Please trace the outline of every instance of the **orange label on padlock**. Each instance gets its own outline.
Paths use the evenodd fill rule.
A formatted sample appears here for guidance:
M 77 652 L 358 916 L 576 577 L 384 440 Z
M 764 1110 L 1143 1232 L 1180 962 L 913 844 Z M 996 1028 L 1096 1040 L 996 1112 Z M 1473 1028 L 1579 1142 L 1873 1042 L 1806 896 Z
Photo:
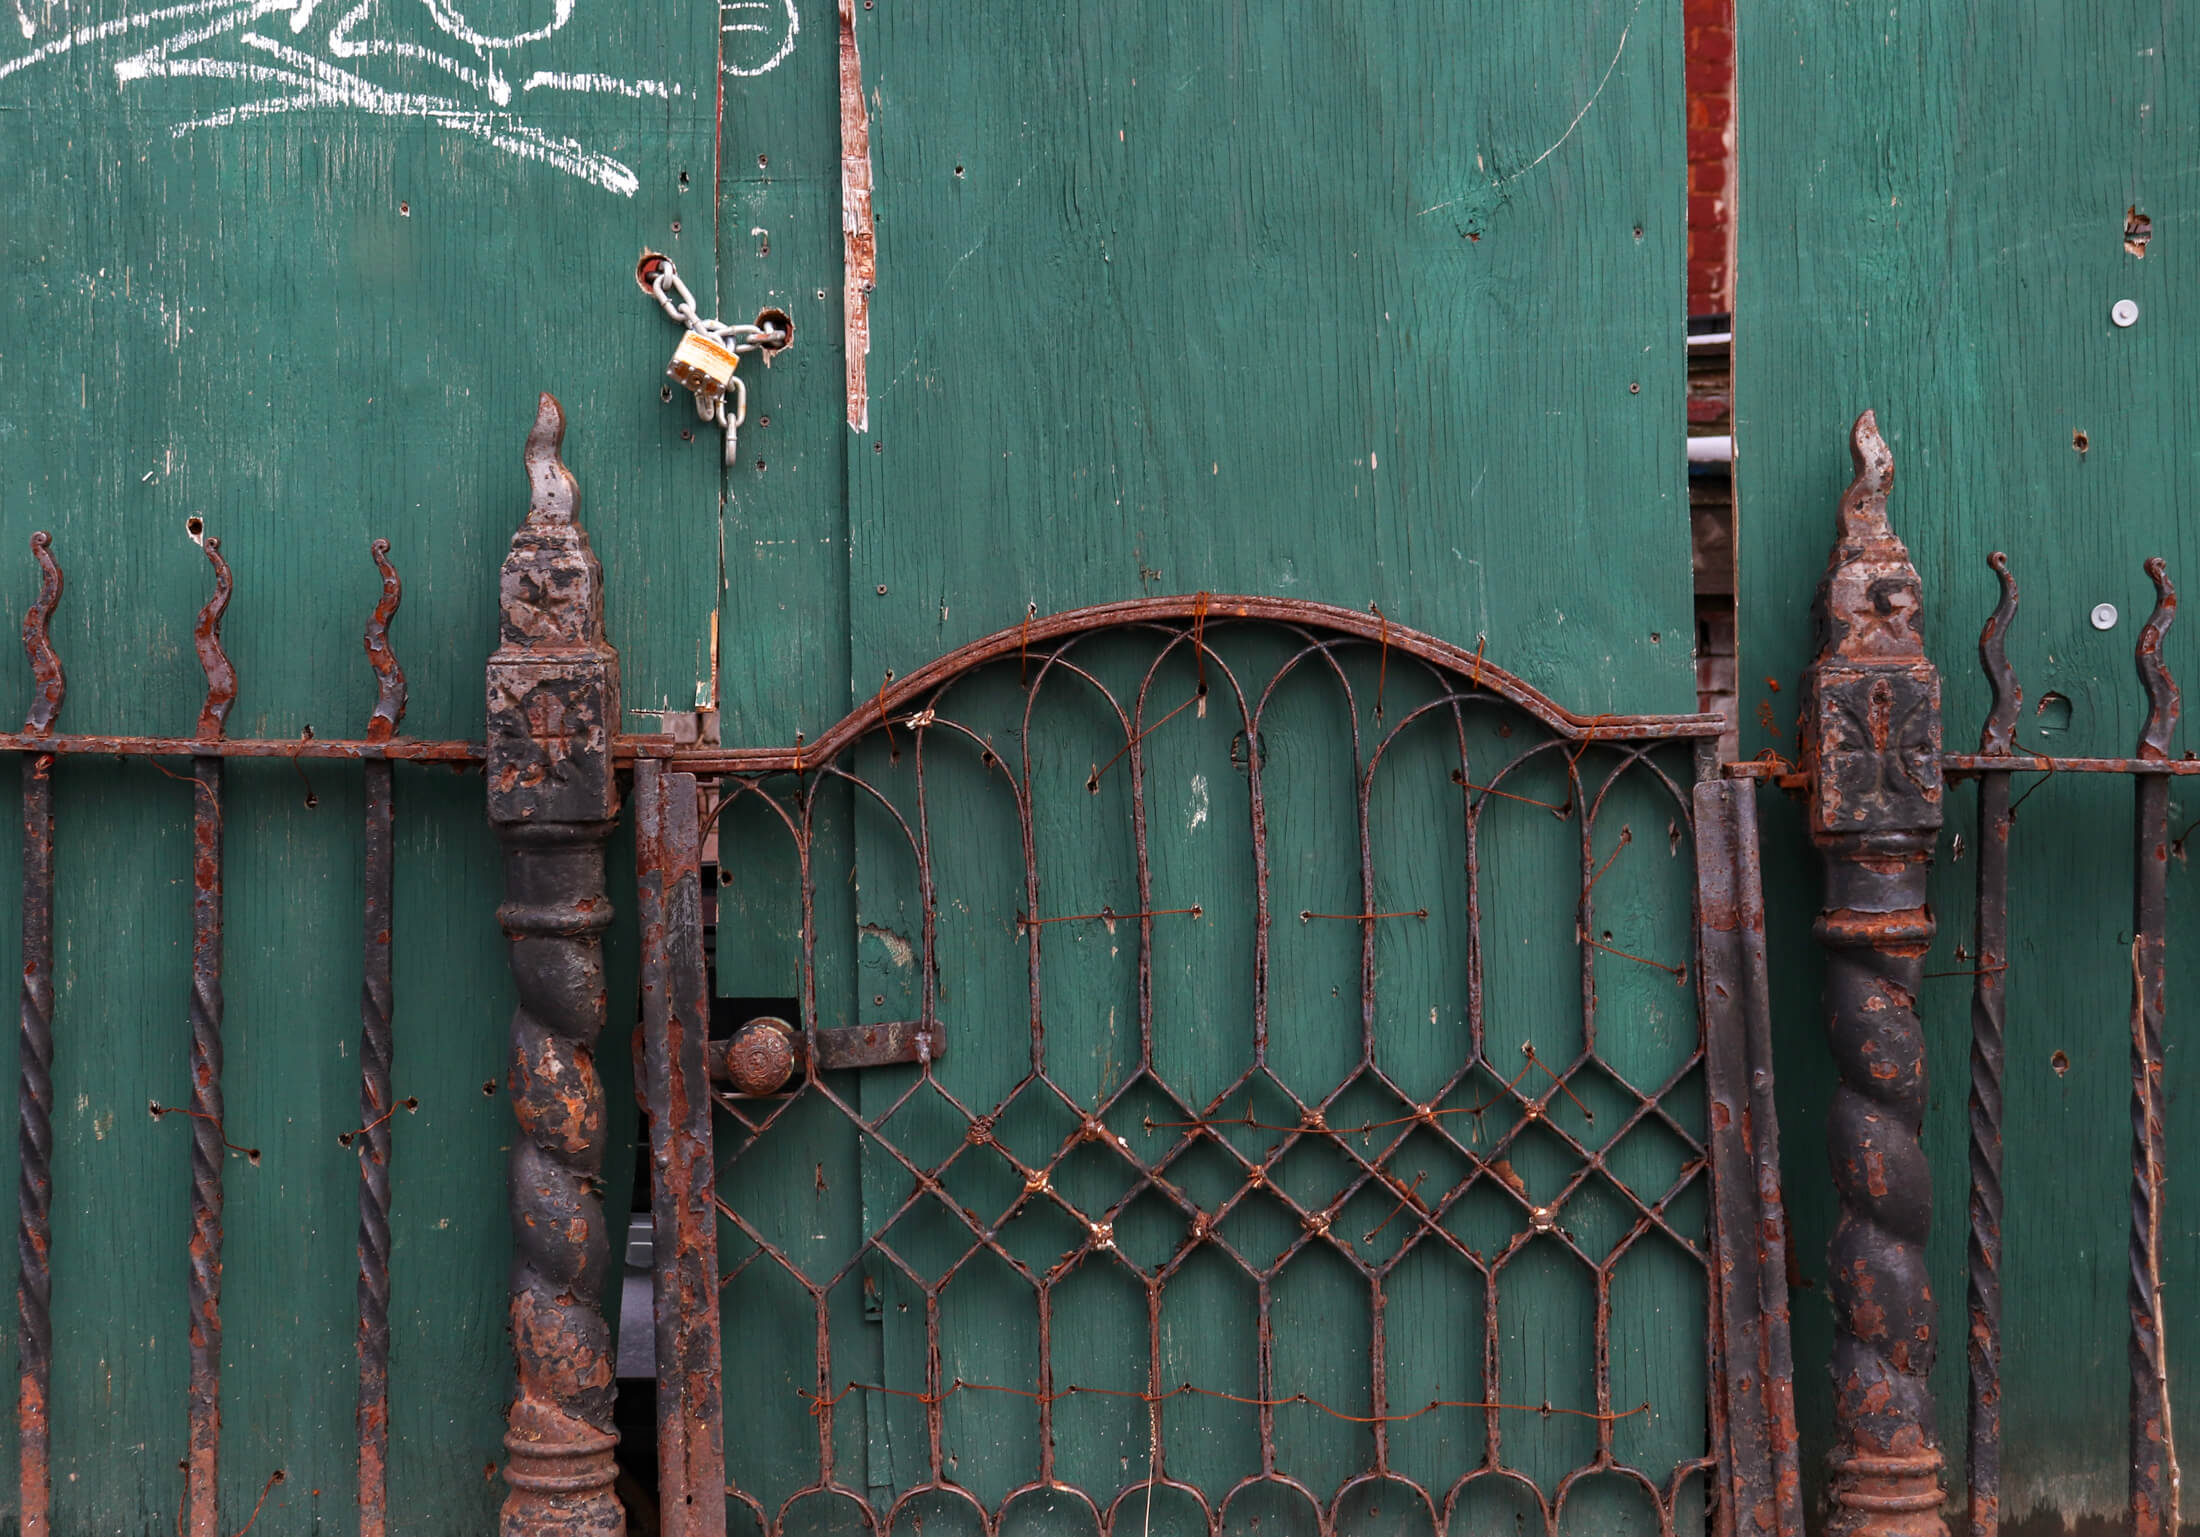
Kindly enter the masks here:
M 721 394 L 733 377 L 739 361 L 737 354 L 692 330 L 684 336 L 668 369 L 668 375 L 684 387 L 699 394 Z

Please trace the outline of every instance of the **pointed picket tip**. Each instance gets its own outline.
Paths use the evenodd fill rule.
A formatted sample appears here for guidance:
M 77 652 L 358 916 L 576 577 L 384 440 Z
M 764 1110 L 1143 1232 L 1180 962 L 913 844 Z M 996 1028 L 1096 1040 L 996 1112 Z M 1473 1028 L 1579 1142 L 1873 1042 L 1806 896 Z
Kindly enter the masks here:
M 571 524 L 577 519 L 579 496 L 577 480 L 560 456 L 567 421 L 561 405 L 554 395 L 543 391 L 539 397 L 537 418 L 528 435 L 524 455 L 531 486 L 531 503 L 527 521 L 533 524 Z
M 1845 541 L 1892 537 L 1885 508 L 1895 475 L 1894 455 L 1878 429 L 1875 411 L 1867 408 L 1854 420 L 1849 439 L 1854 475 L 1839 505 L 1840 539 Z

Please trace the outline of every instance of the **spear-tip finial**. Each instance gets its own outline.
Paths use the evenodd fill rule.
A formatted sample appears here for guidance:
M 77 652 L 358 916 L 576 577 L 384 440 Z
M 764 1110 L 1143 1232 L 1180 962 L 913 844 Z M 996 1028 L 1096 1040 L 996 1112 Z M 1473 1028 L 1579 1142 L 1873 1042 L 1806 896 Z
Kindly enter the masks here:
M 2137 756 L 2146 761 L 2166 760 L 2181 711 L 2181 694 L 2162 657 L 2163 638 L 2175 618 L 2177 596 L 2161 556 L 2146 560 L 2143 568 L 2156 589 L 2157 605 L 2142 628 L 2135 657 L 2139 677 L 2149 702 L 2149 715 L 2141 733 Z
M 563 462 L 560 453 L 567 420 L 560 404 L 551 393 L 540 394 L 536 421 L 528 436 L 524 456 L 531 487 L 530 523 L 572 523 L 577 517 L 579 492 L 576 478 Z
M 51 535 L 43 530 L 32 534 L 30 548 L 41 569 L 40 594 L 27 612 L 23 624 L 23 640 L 33 673 L 34 699 L 24 727 L 28 733 L 43 735 L 51 732 L 62 705 L 66 686 L 62 665 L 50 639 L 49 622 L 63 592 L 63 573 L 51 551 Z
M 2006 638 L 2016 615 L 2019 593 L 2006 553 L 1994 550 L 1987 561 L 1999 579 L 2002 595 L 1982 631 L 1979 644 L 1981 663 L 1993 695 L 1993 704 L 1982 730 L 1980 750 L 1982 754 L 2006 754 L 2015 751 L 2015 736 L 2023 695 L 2006 657 Z
M 200 613 L 195 629 L 195 647 L 209 686 L 196 731 L 200 739 L 220 739 L 237 693 L 237 677 L 221 641 L 220 625 L 233 591 L 231 570 L 220 554 L 220 539 L 208 535 L 202 545 L 215 573 L 215 592 Z
M 370 553 L 382 579 L 382 594 L 365 630 L 365 647 L 378 682 L 378 699 L 367 728 L 366 739 L 372 743 L 391 740 L 401 723 L 407 702 L 406 678 L 388 641 L 388 628 L 399 607 L 402 594 L 401 580 L 388 558 L 391 543 L 378 537 L 370 544 Z
M 1866 408 L 1851 426 L 1850 447 L 1854 474 L 1839 506 L 1840 536 L 1843 541 L 1892 536 L 1886 517 L 1886 502 L 1894 480 L 1894 457 L 1878 428 L 1874 410 Z

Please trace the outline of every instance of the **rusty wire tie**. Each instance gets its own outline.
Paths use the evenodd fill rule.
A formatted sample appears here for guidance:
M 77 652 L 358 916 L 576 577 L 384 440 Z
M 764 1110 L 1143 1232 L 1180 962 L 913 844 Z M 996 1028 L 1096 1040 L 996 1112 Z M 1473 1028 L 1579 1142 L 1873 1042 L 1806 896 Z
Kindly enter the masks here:
M 1371 1243 L 1389 1223 L 1410 1207 L 1426 1213 L 1426 1205 L 1418 1199 L 1418 1192 L 1427 1177 L 1426 1169 L 1417 1172 L 1410 1185 L 1403 1184 L 1394 1177 L 1388 1182 L 1401 1198 L 1398 1205 L 1373 1229 L 1362 1236 L 1362 1243 Z
M 1027 611 L 1022 623 L 1019 651 L 1020 687 L 1028 689 L 1029 685 L 1028 666 L 1028 654 L 1030 634 L 1032 621 L 1036 614 L 1037 606 L 1035 601 L 1028 601 Z
M 1106 763 L 1096 766 L 1089 775 L 1086 787 L 1089 793 L 1098 794 L 1101 778 L 1136 745 L 1140 744 L 1193 704 L 1203 704 L 1205 692 L 1203 681 L 1195 695 L 1172 709 L 1159 720 L 1132 735 L 1126 742 Z
M 416 1113 L 419 1103 L 416 1097 L 410 1097 L 396 1102 L 380 1116 L 360 1127 L 340 1135 L 337 1139 L 340 1145 L 348 1148 L 358 1138 L 390 1121 L 398 1109 L 403 1109 L 410 1113 Z
M 313 726 L 309 723 L 302 727 L 298 750 L 287 755 L 304 789 L 304 805 L 306 809 L 318 809 L 318 798 L 303 767 L 301 756 L 304 745 L 314 740 Z
M 1591 937 L 1586 931 L 1580 931 L 1581 942 L 1594 949 L 1662 971 L 1674 977 L 1677 985 L 1685 986 L 1687 978 L 1686 964 L 1672 965 L 1625 951 Z
M 1020 912 L 1015 916 L 1019 931 L 1056 923 L 1076 921 L 1101 921 L 1111 925 L 1116 922 L 1165 916 L 1187 915 L 1197 922 L 1203 915 L 1203 907 L 1197 904 L 1186 908 L 1118 913 L 1105 906 L 1096 913 L 1031 917 Z
M 270 1493 L 276 1486 L 285 1483 L 287 1476 L 285 1470 L 278 1468 L 271 1473 L 265 1482 L 251 1514 L 244 1526 L 239 1529 L 234 1537 L 244 1537 L 251 1529 L 258 1519 Z
M 1370 912 L 1349 914 L 1317 912 L 1303 909 L 1299 916 L 1303 924 L 1315 919 L 1326 919 L 1361 922 L 1384 919 L 1404 918 L 1427 919 L 1429 910 L 1422 908 L 1417 910 L 1388 912 Z
M 1621 851 L 1632 843 L 1631 824 L 1623 824 L 1622 832 L 1611 853 L 1583 889 L 1584 899 L 1588 895 L 1611 867 Z
M 913 1399 L 933 1408 L 960 1391 L 992 1392 L 1022 1397 L 1044 1405 L 1078 1394 L 1136 1399 L 1153 1406 L 1184 1395 L 1196 1395 L 1263 1409 L 1300 1405 L 1315 1408 L 1341 1421 L 1358 1424 L 1388 1424 L 1409 1421 L 1439 1409 L 1494 1410 L 1580 1418 L 1610 1423 L 1650 1412 L 1648 1401 L 1628 1411 L 1600 1411 L 1566 1408 L 1550 1404 L 1530 1405 L 1490 1401 L 1434 1400 L 1419 1410 L 1393 1415 L 1359 1416 L 1340 1411 L 1304 1392 L 1273 1400 L 1234 1394 L 1186 1383 L 1155 1393 L 1074 1385 L 1051 1392 L 970 1381 L 957 1377 L 938 1394 L 849 1380 L 838 1393 L 828 1395 L 797 1388 L 795 1394 L 809 1402 L 812 1416 L 821 1417 L 854 1392 L 876 1393 Z
M 1197 676 L 1197 697 L 1202 703 L 1201 715 L 1205 715 L 1203 703 L 1208 691 L 1204 665 L 1205 652 L 1204 637 L 1204 628 L 1211 596 L 1207 590 L 1199 590 L 1194 597 L 1192 641 L 1194 647 Z
M 2030 766 L 2036 771 L 2041 773 L 2041 777 L 2011 804 L 2007 813 L 2008 819 L 2013 823 L 2019 808 L 2034 793 L 2052 779 L 2057 771 L 2057 765 L 2051 756 L 2044 759 L 2046 765 L 2045 769 L 2039 769 L 2037 760 Z
M 1375 721 L 1379 724 L 1384 720 L 1384 705 L 1387 680 L 1387 662 L 1389 646 L 1389 622 L 1377 603 L 1370 602 L 1370 610 L 1380 622 L 1379 642 L 1380 646 L 1377 699 L 1375 709 Z
M 1509 792 L 1492 786 L 1477 784 L 1468 779 L 1463 770 L 1453 770 L 1451 776 L 1452 781 L 1466 791 L 1496 796 L 1549 810 L 1559 819 L 1563 821 L 1571 814 L 1571 798 L 1564 804 L 1552 803 L 1514 792 Z
M 230 1142 L 220 1121 L 206 1113 L 179 1106 L 164 1106 L 156 1100 L 149 1101 L 149 1111 L 152 1118 L 157 1121 L 170 1114 L 182 1114 L 192 1118 L 204 1120 L 213 1125 L 225 1148 L 245 1157 L 249 1163 L 256 1167 L 261 1162 L 261 1151 L 256 1148 L 246 1148 Z
M 1587 750 L 1599 740 L 1598 732 L 1601 727 L 1611 722 L 1613 718 L 1609 712 L 1602 712 L 1588 720 L 1585 732 L 1568 758 L 1569 769 L 1576 767 Z

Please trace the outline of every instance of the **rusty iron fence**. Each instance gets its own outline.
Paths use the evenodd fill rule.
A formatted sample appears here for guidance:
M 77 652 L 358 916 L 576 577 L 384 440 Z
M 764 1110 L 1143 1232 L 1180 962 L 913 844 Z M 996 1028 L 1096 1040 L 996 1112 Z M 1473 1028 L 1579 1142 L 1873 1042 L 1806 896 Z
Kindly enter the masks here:
M 406 688 L 389 636 L 401 584 L 383 542 L 371 552 L 383 584 L 364 641 L 380 695 L 359 739 L 231 739 L 223 729 L 237 685 L 219 630 L 232 585 L 216 539 L 213 594 L 197 624 L 208 687 L 196 733 L 185 738 L 70 735 L 48 625 L 63 576 L 44 534 L 32 540 L 44 585 L 23 626 L 37 686 L 24 729 L 0 738 L 23 765 L 20 1498 L 26 1534 L 50 1531 L 54 778 L 82 755 L 188 759 L 194 788 L 194 952 L 187 1047 L 194 1129 L 183 1277 L 192 1332 L 183 1432 L 187 1537 L 221 1537 L 222 785 L 229 758 L 359 759 L 366 767 L 359 1158 L 358 1525 L 370 1537 L 393 1526 L 384 1472 L 389 1423 L 393 766 L 478 764 L 506 856 L 504 926 L 519 1005 L 511 1023 L 515 1391 L 502 1521 L 508 1535 L 610 1534 L 626 1530 L 615 1487 L 612 1369 L 602 1299 L 612 1260 L 601 1196 L 604 1100 L 593 1061 L 606 1017 L 601 938 L 612 920 L 605 847 L 631 783 L 642 942 L 640 1068 L 650 1119 L 656 1264 L 660 1506 L 667 1533 L 723 1533 L 731 1510 L 775 1534 L 799 1501 L 820 1496 L 885 1531 L 901 1512 L 943 1499 L 964 1506 L 989 1531 L 1014 1499 L 1034 1492 L 1078 1507 L 1108 1532 L 1157 1491 L 1218 1532 L 1233 1498 L 1257 1485 L 1295 1498 L 1324 1533 L 1374 1491 L 1444 1520 L 1476 1488 L 1503 1486 L 1550 1534 L 1586 1480 L 1636 1489 L 1655 1526 L 1702 1523 L 1717 1534 L 1800 1532 L 1783 1219 L 1773 1105 L 1760 874 L 1751 784 L 1720 776 L 1716 715 L 1580 715 L 1565 710 L 1474 650 L 1315 602 L 1198 594 L 1042 614 L 899 676 L 819 738 L 788 747 L 725 747 L 621 732 L 618 659 L 605 637 L 601 569 L 578 519 L 578 488 L 559 456 L 563 413 L 546 394 L 525 457 L 533 498 L 501 574 L 502 638 L 488 664 L 486 741 L 421 741 L 400 736 Z M 757 1150 L 803 1114 L 835 1120 L 898 1193 L 856 1236 L 859 1255 L 919 1298 L 926 1367 L 917 1380 L 862 1384 L 831 1344 L 852 1260 L 827 1268 L 775 1237 L 743 1196 Z M 1484 1009 L 1484 909 L 1494 899 L 1481 851 L 1505 817 L 1541 818 L 1562 830 L 1559 864 L 1579 999 L 1565 1052 L 1516 1046 Z M 752 1019 L 714 1040 L 702 942 L 702 848 L 713 818 L 746 816 L 776 828 L 800 873 L 790 892 L 801 966 L 793 1017 Z M 1262 726 L 1287 679 L 1339 699 L 1352 725 L 1341 823 L 1357 839 L 1356 896 L 1342 912 L 1282 910 L 1269 846 L 1285 765 L 1270 761 Z M 1071 795 L 1115 773 L 1128 798 L 1134 905 L 1058 912 L 1043 881 L 1035 820 L 1057 789 L 1033 762 L 1044 734 L 1033 724 L 1053 696 L 1073 691 L 1106 727 L 1115 756 L 1071 777 Z M 943 870 L 963 855 L 937 841 L 926 786 L 952 758 L 1020 832 L 981 853 L 1012 873 L 1014 917 L 990 967 L 1020 1001 L 1013 1034 L 942 1008 Z M 832 949 L 819 893 L 849 879 L 847 843 L 820 834 L 835 799 L 866 810 L 892 852 L 916 936 L 913 1007 L 903 1018 L 829 1016 L 817 984 L 821 947 Z M 768 1506 L 727 1443 L 721 1312 L 747 1272 L 773 1271 L 800 1291 L 802 1318 L 740 1316 L 728 1330 L 792 1332 L 816 1345 L 794 1399 L 747 1412 L 814 1425 L 815 1457 L 796 1488 Z M 1158 823 L 1144 788 L 1158 733 L 1213 711 L 1243 778 L 1247 864 L 1208 892 L 1170 887 L 1153 852 Z M 1699 1420 L 1646 1463 L 1639 1417 L 1615 1385 L 1629 1368 L 1612 1328 L 1615 1275 L 1656 1246 L 1701 1296 Z M 1169 925 L 1211 925 L 1236 900 L 1248 915 L 1249 1043 L 1221 1089 L 1175 1080 L 1163 1045 L 1172 1027 L 1155 962 Z M 1288 1082 L 1270 1057 L 1276 933 L 1327 924 L 1357 937 L 1357 1038 L 1336 1084 Z M 1097 1096 L 1064 1080 L 1047 1050 L 1049 946 L 1118 929 L 1133 952 L 1134 1021 L 1126 1074 Z M 1410 1086 L 1377 1047 L 1387 934 L 1454 912 L 1466 1007 L 1439 1085 Z M 1365 1378 L 1336 1405 L 1280 1381 L 1270 1299 L 1301 1255 L 1341 1264 L 1364 1290 Z M 1499 1309 L 1534 1304 L 1518 1259 L 1532 1245 L 1579 1265 L 1594 1302 L 1579 1344 L 1593 1362 L 1582 1402 L 1507 1398 Z M 1395 1386 L 1385 1369 L 1386 1282 L 1403 1256 L 1441 1250 L 1481 1291 L 1478 1343 L 1430 1398 Z M 1386 912 L 1370 809 L 1409 738 L 1448 769 L 1453 831 L 1465 860 L 1437 874 L 1425 906 Z M 1256 1300 L 1254 1379 L 1246 1392 L 1164 1376 L 1160 1318 L 1170 1281 L 1197 1261 L 1238 1275 Z M 941 1364 L 941 1298 L 980 1260 L 1020 1279 L 1041 1346 L 1030 1380 L 965 1382 Z M 1059 1379 L 1043 1342 L 1064 1329 L 1053 1292 L 1081 1266 L 1116 1267 L 1146 1302 L 1137 1381 L 1121 1387 Z M 1037 1460 L 1003 1499 L 973 1494 L 942 1455 L 942 1425 L 957 1395 L 1001 1394 L 1031 1405 Z M 1633 953 L 1598 918 L 1599 886 L 1631 842 L 1659 842 L 1684 874 L 1676 954 Z M 1053 1427 L 1065 1401 L 1121 1398 L 1149 1436 L 1151 1466 L 1111 1488 L 1087 1489 L 1057 1463 Z M 839 1464 L 835 1417 L 897 1394 L 923 1429 L 922 1471 L 883 1506 Z M 1225 1403 L 1256 1428 L 1258 1467 L 1218 1495 L 1170 1471 L 1170 1416 Z M 1654 1078 L 1637 1082 L 1621 1050 L 1635 1020 L 1598 1004 L 1615 971 L 1685 999 L 1685 1038 Z M 1474 1427 L 1467 1466 L 1440 1486 L 1410 1480 L 1393 1454 L 1396 1427 L 1441 1409 Z M 1311 1414 L 1350 1440 L 1363 1465 L 1332 1487 L 1314 1489 L 1279 1455 L 1279 1422 Z M 1558 1418 L 1588 1426 L 1574 1463 L 1540 1481 L 1515 1464 L 1523 1429 Z M 1005 1090 L 965 1102 L 943 1068 L 980 1057 L 1018 1064 Z M 1121 1161 L 1126 1185 L 1104 1200 L 1084 1195 L 1071 1165 L 1095 1145 Z M 1317 1149 L 1343 1172 L 1312 1197 L 1290 1186 L 1283 1162 L 1297 1148 Z M 1020 1216 L 1042 1211 L 1069 1236 L 1042 1262 L 1009 1231 Z M 1232 1217 L 1259 1203 L 1290 1229 L 1270 1253 L 1254 1252 Z M 915 1215 L 962 1256 L 933 1271 L 904 1254 Z M 1394 1157 L 1409 1141 L 1442 1154 L 1443 1190 L 1407 1179 Z M 981 1213 L 959 1198 L 981 1165 L 1013 1186 L 1006 1204 Z M 1451 1218 L 1476 1202 L 1500 1214 L 1499 1233 L 1471 1240 Z M 998 732 L 961 713 L 962 701 L 1010 700 L 1013 720 Z M 901 1074 L 891 1096 L 858 1094 L 849 1074 L 873 1067 Z M 1611 824 L 1649 806 L 1666 839 Z M 1023 1137 L 1017 1117 L 1044 1109 L 1043 1144 Z M 1384 1239 L 1343 1230 L 1378 1207 Z M 1641 1145 L 1677 1150 L 1653 1181 Z M 908 1107 L 921 1103 L 931 1132 L 912 1138 Z
M 1828 1133 L 1839 1209 L 1831 1253 L 1835 1446 L 1829 1468 L 1829 1533 L 1945 1535 L 1946 1468 L 1927 1379 L 1937 1354 L 1938 1316 L 1924 1262 L 1932 1193 L 1920 1137 L 1925 1107 L 1925 1042 L 1916 1002 L 1935 923 L 1924 894 L 1948 780 L 1977 780 L 1975 929 L 1971 949 L 1967 1323 L 1966 1526 L 1971 1537 L 2000 1531 L 2004 1028 L 2010 976 L 2007 932 L 2014 775 L 2125 775 L 2134 785 L 2134 865 L 2131 1015 L 2130 1353 L 2128 1529 L 2140 1537 L 2166 1537 L 2179 1529 L 2178 1471 L 2171 1420 L 2160 1259 L 2166 1172 L 2163 1040 L 2170 778 L 2200 772 L 2195 755 L 2169 756 L 2182 700 L 2161 656 L 2177 600 L 2162 559 L 2144 563 L 2158 599 L 2138 638 L 2135 661 L 2148 712 L 2132 757 L 2060 757 L 2018 751 L 2015 734 L 2022 694 L 2004 651 L 2019 599 L 2017 581 L 2003 552 L 1987 556 L 2002 593 L 1980 636 L 1979 655 L 1992 701 L 1976 753 L 1943 752 L 1939 673 L 1924 652 L 1919 578 L 1886 513 L 1895 460 L 1867 410 L 1850 433 L 1855 476 L 1840 502 L 1836 543 L 1815 609 L 1819 649 L 1806 681 L 1800 766 L 1772 760 L 1725 766 L 1731 779 L 1769 779 L 1806 796 L 1811 833 L 1824 859 L 1825 901 L 1815 929 L 1826 958 L 1826 1020 L 1840 1075 Z

